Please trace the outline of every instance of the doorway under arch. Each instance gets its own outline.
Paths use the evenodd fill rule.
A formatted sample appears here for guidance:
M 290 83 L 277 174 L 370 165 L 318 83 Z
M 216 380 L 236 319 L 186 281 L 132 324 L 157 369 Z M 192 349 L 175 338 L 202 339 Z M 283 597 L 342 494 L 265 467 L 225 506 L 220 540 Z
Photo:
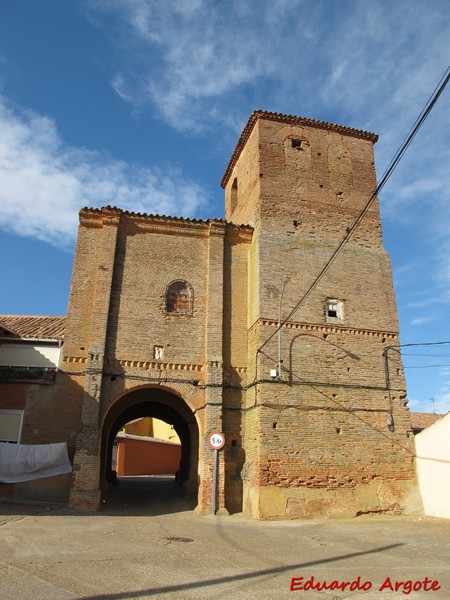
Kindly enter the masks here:
M 181 442 L 181 458 L 176 480 L 177 488 L 174 483 L 173 496 L 179 495 L 181 486 L 184 496 L 188 498 L 190 507 L 195 507 L 197 503 L 198 485 L 199 432 L 195 415 L 183 399 L 171 391 L 160 387 L 146 387 L 129 391 L 118 399 L 110 408 L 105 417 L 102 428 L 101 462 L 100 485 L 104 496 L 106 492 L 111 493 L 111 486 L 117 482 L 116 475 L 112 467 L 113 444 L 117 434 L 126 424 L 137 419 L 150 417 L 161 420 L 173 426 Z M 159 490 L 165 483 L 160 480 L 152 482 L 147 480 L 145 484 L 139 487 L 151 494 L 152 490 Z M 167 506 L 167 512 L 171 512 L 170 500 Z M 132 482 L 131 488 L 137 485 L 136 481 Z M 167 488 L 163 491 L 167 495 Z

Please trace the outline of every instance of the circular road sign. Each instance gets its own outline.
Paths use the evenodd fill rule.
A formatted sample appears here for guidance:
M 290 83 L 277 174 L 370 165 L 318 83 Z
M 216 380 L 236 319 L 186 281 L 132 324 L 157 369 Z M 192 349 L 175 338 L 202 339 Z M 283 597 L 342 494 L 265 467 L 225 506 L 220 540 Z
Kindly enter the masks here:
M 213 432 L 209 434 L 208 439 L 208 443 L 211 448 L 215 450 L 219 450 L 223 448 L 225 444 L 225 437 L 223 433 L 217 432 Z

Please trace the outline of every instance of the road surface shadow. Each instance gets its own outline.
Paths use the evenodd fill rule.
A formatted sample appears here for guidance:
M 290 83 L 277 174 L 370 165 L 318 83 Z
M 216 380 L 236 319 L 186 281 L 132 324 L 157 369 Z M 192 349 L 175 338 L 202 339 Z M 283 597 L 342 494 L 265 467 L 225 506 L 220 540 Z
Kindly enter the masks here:
M 103 495 L 99 512 L 115 515 L 139 516 L 168 514 L 172 513 L 190 511 L 196 507 L 196 499 L 185 495 L 180 487 L 176 484 L 174 476 L 165 476 L 149 475 L 151 476 L 119 477 L 116 485 L 111 486 Z

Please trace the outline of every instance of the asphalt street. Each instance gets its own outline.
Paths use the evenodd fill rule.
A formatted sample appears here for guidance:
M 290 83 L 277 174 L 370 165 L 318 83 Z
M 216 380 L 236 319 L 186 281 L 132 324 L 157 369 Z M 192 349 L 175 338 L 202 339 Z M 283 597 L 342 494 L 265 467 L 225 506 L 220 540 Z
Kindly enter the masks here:
M 382 600 L 408 599 L 450 599 L 450 520 L 414 517 L 367 516 L 349 520 L 259 522 L 239 515 L 225 516 L 199 516 L 181 495 L 170 478 L 132 479 L 122 480 L 105 499 L 98 513 L 84 513 L 53 505 L 0 503 L 0 599 L 5 600 L 123 600 L 152 598 L 207 599 L 279 599 L 288 598 Z

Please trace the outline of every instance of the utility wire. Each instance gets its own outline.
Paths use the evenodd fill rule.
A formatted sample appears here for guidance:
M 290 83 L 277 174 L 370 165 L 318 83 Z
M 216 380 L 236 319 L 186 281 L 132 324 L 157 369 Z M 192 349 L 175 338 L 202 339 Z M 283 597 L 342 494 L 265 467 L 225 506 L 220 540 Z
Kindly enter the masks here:
M 448 364 L 441 364 L 423 365 L 419 365 L 413 366 L 403 365 L 403 369 L 418 369 L 431 368 L 435 368 L 450 367 L 450 363 L 446 363 Z
M 294 371 L 287 368 L 282 365 L 280 366 L 287 374 L 296 379 L 303 385 L 309 387 L 319 394 L 326 398 L 341 410 L 352 415 L 364 424 L 388 439 L 394 444 L 402 448 L 416 457 L 416 454 L 405 445 L 371 423 L 365 418 L 359 414 L 359 410 L 352 409 L 346 406 L 332 395 L 328 394 L 318 387 L 318 383 L 312 383 L 304 380 Z M 450 341 L 433 342 L 412 343 L 395 346 L 389 346 L 385 349 L 391 349 L 400 352 L 402 347 L 423 346 L 437 346 L 450 344 Z M 385 412 L 392 415 L 392 407 L 389 409 L 381 409 L 376 412 Z M 290 405 L 283 406 L 286 408 L 299 409 L 299 405 Z M 263 352 L 264 356 L 274 362 L 274 358 Z M 388 386 L 388 391 L 395 391 L 399 392 L 404 390 L 394 390 Z M 369 409 L 361 409 L 361 412 L 369 412 Z M 277 405 L 273 404 L 272 407 L 280 407 Z M 259 406 L 255 403 L 254 407 Z M 306 407 L 307 410 L 311 408 Z
M 389 179 L 398 164 L 420 128 L 444 90 L 450 79 L 450 66 L 449 66 L 414 124 L 407 137 L 394 156 L 376 188 L 350 228 L 347 229 L 347 233 L 338 245 L 325 265 L 307 290 L 285 319 L 280 323 L 276 329 L 258 349 L 256 353 L 259 353 L 293 315 L 318 284 L 347 243 L 362 220 L 379 193 Z
M 383 412 L 392 415 L 392 409 L 388 408 L 372 411 L 366 407 L 366 408 L 357 409 L 348 407 L 331 395 L 325 392 L 316 385 L 304 381 L 297 373 L 282 366 L 282 369 L 288 373 L 302 384 L 309 387 L 332 403 L 341 411 L 351 415 L 372 430 L 389 440 L 390 443 L 401 448 L 411 455 L 416 457 L 414 450 L 414 445 L 412 445 L 412 449 L 394 437 L 381 429 L 359 414 L 360 411 L 365 413 L 372 412 Z M 293 409 L 299 409 L 299 405 L 286 405 L 282 408 Z M 255 406 L 269 406 L 269 403 L 263 403 L 261 404 L 255 404 Z M 280 408 L 278 404 L 270 404 L 271 407 Z M 265 356 L 273 360 L 273 358 L 264 353 Z M 322 410 L 326 410 L 328 408 L 320 407 Z

